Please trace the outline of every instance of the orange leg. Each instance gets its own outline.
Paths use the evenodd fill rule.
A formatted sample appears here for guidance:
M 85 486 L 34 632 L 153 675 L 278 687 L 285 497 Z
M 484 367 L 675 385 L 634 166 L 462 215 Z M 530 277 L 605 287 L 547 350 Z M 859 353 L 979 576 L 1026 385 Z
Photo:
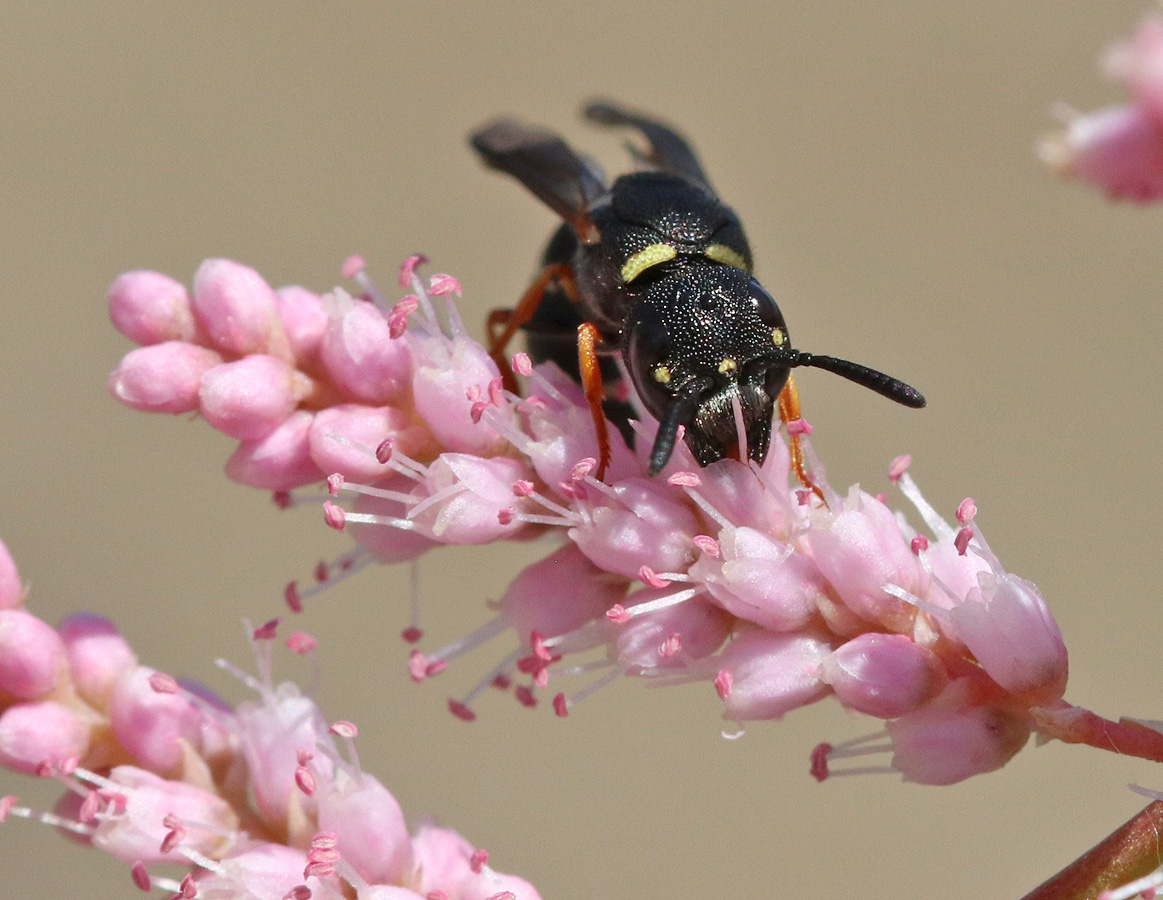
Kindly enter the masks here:
M 501 372 L 505 388 L 516 393 L 517 385 L 508 361 L 505 357 L 505 349 L 518 330 L 532 318 L 548 286 L 555 281 L 561 285 L 571 300 L 577 301 L 572 268 L 567 263 L 555 263 L 545 267 L 526 291 L 514 310 L 494 310 L 488 315 L 487 326 L 490 355 Z
M 789 445 L 791 466 L 800 484 L 814 493 L 827 505 L 824 495 L 818 486 L 812 482 L 805 470 L 800 435 L 789 435 Z M 789 375 L 787 382 L 778 399 L 780 417 L 786 428 L 787 423 L 802 418 L 798 393 L 793 378 Z
M 600 480 L 604 480 L 604 476 L 611 459 L 611 448 L 606 420 L 602 405 L 604 398 L 602 377 L 595 345 L 602 339 L 596 326 L 591 323 L 583 323 L 578 330 L 578 349 L 583 388 L 588 402 L 595 427 L 599 446 L 599 462 L 596 477 Z

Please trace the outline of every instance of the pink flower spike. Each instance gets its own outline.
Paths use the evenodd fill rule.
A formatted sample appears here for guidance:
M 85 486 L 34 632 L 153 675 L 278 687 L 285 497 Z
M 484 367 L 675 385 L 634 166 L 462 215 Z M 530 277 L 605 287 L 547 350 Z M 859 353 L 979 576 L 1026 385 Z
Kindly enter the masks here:
M 358 728 L 354 723 L 345 720 L 341 720 L 332 724 L 329 729 L 329 733 L 348 739 L 355 739 L 358 735 Z
M 168 341 L 130 351 L 109 376 L 107 384 L 110 394 L 125 405 L 140 411 L 178 414 L 190 412 L 198 408 L 201 383 L 204 374 L 223 362 L 222 357 L 212 350 L 188 343 Z
M 971 527 L 965 526 L 959 530 L 954 540 L 954 545 L 957 551 L 960 556 L 965 556 L 970 542 L 973 536 L 973 531 Z
M 345 279 L 352 279 L 366 268 L 366 262 L 364 258 L 357 254 L 353 254 L 344 261 L 342 269 L 342 277 Z
M 291 285 L 277 289 L 275 299 L 278 316 L 284 327 L 293 357 L 299 363 L 315 363 L 318 359 L 324 335 L 327 329 L 329 320 L 319 295 L 300 286 Z
M 399 284 L 401 288 L 407 289 L 415 276 L 415 271 L 418 266 L 427 263 L 427 258 L 422 255 L 413 255 L 406 258 L 400 266 L 398 277 Z
M 805 635 L 785 635 L 754 628 L 735 639 L 720 656 L 721 667 L 731 671 L 733 678 L 731 693 L 724 700 L 726 710 L 723 717 L 739 721 L 779 718 L 791 710 L 820 700 L 831 691 L 821 676 L 820 665 L 831 649 L 824 641 Z
M 888 471 L 888 475 L 891 483 L 895 484 L 899 482 L 900 478 L 908 469 L 912 461 L 912 456 L 906 454 L 896 457 L 891 463 Z
M 806 420 L 802 418 L 790 421 L 786 424 L 787 432 L 790 436 L 798 436 L 802 435 L 809 436 L 813 433 L 814 429 Z
M 371 405 L 382 405 L 398 398 L 411 378 L 413 365 L 408 343 L 402 340 L 392 340 L 387 316 L 372 304 L 352 297 L 338 290 L 322 298 L 330 319 L 327 331 L 323 339 L 320 356 L 335 385 L 351 399 Z
M 568 713 L 569 705 L 564 693 L 558 692 L 553 699 L 553 707 L 556 716 L 562 718 L 568 717 Z
M 324 520 L 328 526 L 338 531 L 344 530 L 346 521 L 345 516 L 345 511 L 341 507 L 327 500 L 324 504 Z
M 531 360 L 528 354 L 523 352 L 518 352 L 512 357 L 511 366 L 514 373 L 521 376 L 526 377 L 532 374 L 533 369 Z
M 967 525 L 973 520 L 977 513 L 977 509 L 973 498 L 967 496 L 959 505 L 956 514 L 957 521 L 962 525 Z
M 108 299 L 110 317 L 117 330 L 134 342 L 143 346 L 170 341 L 193 341 L 196 329 L 189 295 L 184 286 L 170 277 L 151 271 L 131 271 L 118 276 L 109 288 Z
M 887 723 L 893 749 L 892 766 L 903 774 L 905 780 L 923 784 L 944 785 L 956 783 L 974 775 L 999 769 L 1024 746 L 1030 735 L 1030 722 L 1012 711 L 982 707 L 941 706 L 932 704 Z
M 883 719 L 897 718 L 919 707 L 933 697 L 942 686 L 941 664 L 932 651 L 915 643 L 906 635 L 869 632 L 856 637 L 841 646 L 822 661 L 821 668 L 824 680 L 832 687 L 841 703 L 850 709 Z
M 318 641 L 313 636 L 306 632 L 300 631 L 295 631 L 287 638 L 286 645 L 291 651 L 299 655 L 307 655 L 315 651 L 318 647 Z
M 430 279 L 428 293 L 432 296 L 441 296 L 453 293 L 458 297 L 462 297 L 462 291 L 461 286 L 457 279 L 449 274 L 439 273 L 433 275 Z

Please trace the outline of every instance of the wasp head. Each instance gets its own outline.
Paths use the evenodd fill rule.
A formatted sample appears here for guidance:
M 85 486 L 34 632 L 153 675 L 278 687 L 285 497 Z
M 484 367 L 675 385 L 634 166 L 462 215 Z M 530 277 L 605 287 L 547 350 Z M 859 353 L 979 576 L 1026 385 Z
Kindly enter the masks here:
M 747 457 L 762 463 L 768 451 L 775 400 L 788 378 L 788 367 L 777 364 L 781 347 L 790 347 L 784 320 L 773 298 L 748 272 L 728 266 L 711 263 L 685 266 L 646 285 L 628 323 L 625 350 L 626 365 L 644 406 L 661 422 L 651 454 L 650 472 L 659 472 L 671 455 L 680 425 L 685 428 L 685 442 L 702 467 L 727 456 L 741 457 L 735 407 L 741 410 Z

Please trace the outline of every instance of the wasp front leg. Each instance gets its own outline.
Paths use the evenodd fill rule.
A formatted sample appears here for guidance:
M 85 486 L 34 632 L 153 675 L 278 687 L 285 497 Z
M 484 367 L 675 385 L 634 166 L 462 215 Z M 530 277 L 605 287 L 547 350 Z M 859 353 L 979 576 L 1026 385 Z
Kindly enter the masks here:
M 809 477 L 804 466 L 803 452 L 800 434 L 793 434 L 788 432 L 791 467 L 801 485 L 819 497 L 822 502 L 827 503 L 821 490 Z M 778 396 L 778 403 L 780 418 L 786 429 L 790 423 L 802 419 L 798 393 L 793 378 L 789 375 L 785 386 Z
M 606 470 L 611 460 L 611 446 L 603 404 L 605 398 L 602 376 L 596 346 L 601 340 L 601 335 L 597 327 L 591 323 L 583 323 L 578 329 L 578 353 L 583 387 L 595 427 L 599 449 L 599 461 L 596 476 L 599 480 L 604 480 Z

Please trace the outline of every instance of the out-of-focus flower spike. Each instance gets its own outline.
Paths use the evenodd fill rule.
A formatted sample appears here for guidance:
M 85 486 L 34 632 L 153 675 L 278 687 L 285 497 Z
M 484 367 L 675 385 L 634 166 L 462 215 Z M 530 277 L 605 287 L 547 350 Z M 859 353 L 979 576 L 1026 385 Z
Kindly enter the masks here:
M 20 578 L 17 567 L 6 545 L 0 540 L 0 610 L 9 609 L 18 609 L 24 605 L 25 590 Z

